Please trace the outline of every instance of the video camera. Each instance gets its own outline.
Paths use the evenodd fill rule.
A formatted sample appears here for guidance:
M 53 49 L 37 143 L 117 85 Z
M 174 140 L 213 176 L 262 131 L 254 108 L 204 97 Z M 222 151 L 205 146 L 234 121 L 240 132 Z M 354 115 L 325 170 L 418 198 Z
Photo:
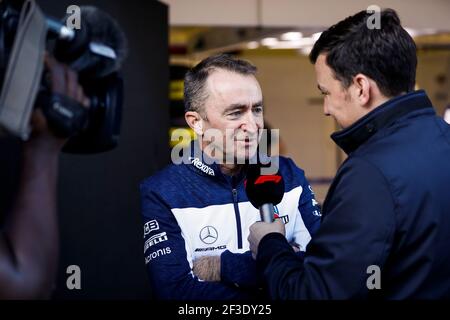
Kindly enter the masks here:
M 126 37 L 116 21 L 107 14 L 92 6 L 80 7 L 79 28 L 68 28 L 67 17 L 60 21 L 45 16 L 34 0 L 5 0 L 0 2 L 0 129 L 27 141 L 31 130 L 30 125 L 31 114 L 35 106 L 41 107 L 50 127 L 57 136 L 69 138 L 62 151 L 70 153 L 96 153 L 110 150 L 117 146 L 120 131 L 123 96 L 123 81 L 119 71 L 126 56 L 127 46 Z M 70 66 L 78 75 L 79 82 L 90 101 L 90 107 L 87 109 L 75 101 L 64 96 L 52 93 L 44 69 L 44 55 L 46 51 L 53 55 L 57 60 Z

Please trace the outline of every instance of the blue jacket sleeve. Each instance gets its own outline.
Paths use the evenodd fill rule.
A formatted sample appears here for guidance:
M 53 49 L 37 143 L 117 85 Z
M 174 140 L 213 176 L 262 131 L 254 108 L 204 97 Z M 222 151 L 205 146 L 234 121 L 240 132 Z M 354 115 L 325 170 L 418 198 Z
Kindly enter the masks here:
M 227 250 L 221 254 L 221 281 L 229 285 L 243 288 L 262 289 L 264 286 L 264 279 L 261 273 L 257 269 L 256 261 L 252 257 L 251 250 L 241 254 L 237 253 L 232 253 Z M 300 258 L 303 258 L 305 253 L 301 251 L 294 254 Z
M 342 167 L 329 191 L 333 195 L 324 203 L 324 216 L 320 228 L 309 244 L 303 261 L 299 260 L 294 254 L 286 240 L 281 236 L 272 233 L 265 236 L 259 244 L 257 260 L 258 269 L 264 273 L 272 299 L 345 299 L 366 297 L 370 294 L 366 284 L 369 276 L 368 267 L 375 265 L 383 268 L 392 245 L 395 227 L 395 203 L 389 185 L 380 171 L 367 161 L 353 158 Z
M 263 286 L 263 277 L 257 272 L 256 263 L 253 259 L 250 251 L 241 254 L 239 253 L 233 253 L 227 250 L 221 254 L 221 281 L 230 285 L 247 288 L 257 288 Z
M 141 201 L 144 230 L 144 252 L 145 262 L 153 293 L 156 299 L 184 300 L 211 300 L 234 299 L 250 299 L 255 297 L 250 292 L 218 282 L 207 282 L 199 280 L 192 272 L 184 239 L 176 220 L 167 204 L 152 188 L 141 184 Z

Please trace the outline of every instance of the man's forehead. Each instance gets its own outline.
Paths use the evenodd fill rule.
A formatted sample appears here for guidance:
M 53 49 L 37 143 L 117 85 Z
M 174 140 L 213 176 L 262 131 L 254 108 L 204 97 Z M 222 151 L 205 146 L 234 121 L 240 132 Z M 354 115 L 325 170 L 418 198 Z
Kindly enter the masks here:
M 244 84 L 253 85 L 259 85 L 254 75 L 248 73 L 248 75 L 222 69 L 216 69 L 210 73 L 207 79 L 206 83 L 209 88 L 214 90 L 234 88 L 237 81 L 240 85 Z
M 215 71 L 208 77 L 206 84 L 206 88 L 208 92 L 208 96 L 213 99 L 222 101 L 231 104 L 245 103 L 258 102 L 255 100 L 260 100 L 262 95 L 259 84 L 253 75 L 243 75 L 229 71 L 223 70 Z M 256 101 L 249 101 L 254 100 Z
M 315 65 L 316 70 L 319 70 L 324 71 L 329 69 L 329 67 L 326 60 L 326 55 L 324 54 L 320 54 L 317 59 Z
M 315 65 L 314 65 L 316 73 L 318 84 L 324 87 L 325 83 L 332 79 L 334 79 L 334 75 L 333 71 L 328 65 L 326 61 L 326 55 L 322 54 L 321 54 L 316 61 Z

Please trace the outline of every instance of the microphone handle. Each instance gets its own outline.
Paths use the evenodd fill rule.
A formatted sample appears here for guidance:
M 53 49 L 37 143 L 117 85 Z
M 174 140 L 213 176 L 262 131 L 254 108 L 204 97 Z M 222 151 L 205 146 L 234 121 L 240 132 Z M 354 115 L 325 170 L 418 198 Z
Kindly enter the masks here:
M 261 221 L 271 223 L 274 221 L 274 205 L 270 203 L 265 203 L 267 204 L 263 204 L 259 209 L 260 211 Z

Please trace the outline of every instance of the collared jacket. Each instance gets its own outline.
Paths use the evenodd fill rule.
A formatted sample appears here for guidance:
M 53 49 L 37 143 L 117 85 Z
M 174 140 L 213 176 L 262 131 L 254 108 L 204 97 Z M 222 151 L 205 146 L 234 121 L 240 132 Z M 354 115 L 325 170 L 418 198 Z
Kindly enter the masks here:
M 259 279 L 256 273 L 256 262 L 252 259 L 248 244 L 249 227 L 255 222 L 260 220 L 260 212 L 249 203 L 244 189 L 245 171 L 233 178 L 222 174 L 218 165 L 205 163 L 203 154 L 202 159 L 190 156 L 189 163 L 176 165 L 172 164 L 141 183 L 141 196 L 144 231 L 144 250 L 145 262 L 154 295 L 156 299 L 192 300 L 253 299 L 259 296 Z M 303 252 L 320 223 L 320 211 L 311 188 L 305 177 L 304 172 L 295 165 L 291 159 L 279 157 L 279 171 L 285 182 L 285 193 L 281 203 L 276 206 L 276 215 L 285 222 L 286 236 L 289 242 L 297 244 Z M 206 255 L 221 255 L 221 282 L 207 282 L 197 278 L 192 271 L 194 259 Z
M 309 245 L 303 260 L 294 256 L 289 246 L 283 238 L 272 233 L 265 236 L 259 244 L 257 263 L 267 280 L 271 297 L 275 299 L 347 299 L 351 298 L 422 299 L 450 298 L 450 126 L 437 116 L 425 92 L 417 91 L 394 98 L 374 110 L 351 126 L 332 135 L 333 139 L 349 156 L 340 168 L 330 188 L 323 207 L 321 227 Z

